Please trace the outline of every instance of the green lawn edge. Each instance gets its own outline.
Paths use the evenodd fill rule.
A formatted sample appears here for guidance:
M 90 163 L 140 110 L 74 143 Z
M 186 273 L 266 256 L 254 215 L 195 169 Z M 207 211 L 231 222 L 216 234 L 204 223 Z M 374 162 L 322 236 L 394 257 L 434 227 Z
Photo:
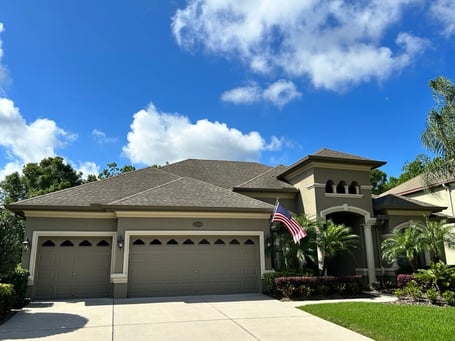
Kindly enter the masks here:
M 384 303 L 350 302 L 337 303 L 312 304 L 298 307 L 299 309 L 321 318 L 342 326 L 378 341 L 390 341 L 423 340 L 442 341 L 453 340 L 455 337 L 455 307 L 439 307 L 429 306 L 407 305 Z

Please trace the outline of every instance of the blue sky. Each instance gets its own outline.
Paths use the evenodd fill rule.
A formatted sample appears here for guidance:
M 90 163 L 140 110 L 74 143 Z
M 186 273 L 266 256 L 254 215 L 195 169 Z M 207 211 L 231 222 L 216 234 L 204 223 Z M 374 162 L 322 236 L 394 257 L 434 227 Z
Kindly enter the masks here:
M 85 175 L 101 171 L 108 163 L 133 164 L 138 168 L 190 158 L 201 158 L 257 161 L 270 165 L 289 164 L 324 147 L 388 162 L 382 169 L 389 175 L 398 176 L 405 161 L 412 161 L 420 153 L 427 153 L 420 141 L 427 114 L 434 104 L 428 82 L 441 74 L 455 81 L 455 2 L 447 0 L 279 1 L 274 0 L 252 1 L 199 0 L 187 1 L 132 0 L 94 1 L 80 0 L 0 1 L 0 178 L 21 168 L 24 163 L 40 161 L 44 157 L 59 155 Z

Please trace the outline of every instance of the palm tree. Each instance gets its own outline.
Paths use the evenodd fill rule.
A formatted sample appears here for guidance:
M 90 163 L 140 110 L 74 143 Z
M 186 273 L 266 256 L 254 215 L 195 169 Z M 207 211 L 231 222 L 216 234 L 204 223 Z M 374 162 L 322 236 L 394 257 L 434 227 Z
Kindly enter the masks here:
M 351 228 L 347 227 L 343 224 L 335 224 L 332 220 L 328 220 L 327 222 L 319 227 L 316 233 L 316 244 L 318 249 L 319 259 L 319 265 L 320 273 L 325 276 L 327 275 L 327 264 L 330 259 L 341 253 L 345 253 L 349 254 L 358 247 L 359 240 L 359 236 L 352 233 Z
M 423 239 L 424 245 L 425 250 L 430 252 L 430 255 L 432 262 L 437 262 L 443 258 L 444 254 L 444 243 L 446 243 L 451 247 L 455 247 L 455 234 L 453 231 L 453 226 L 445 223 L 447 221 L 431 221 L 426 217 L 425 225 L 421 227 L 423 235 Z
M 393 231 L 393 236 L 384 240 L 381 244 L 382 258 L 389 263 L 396 261 L 403 256 L 406 257 L 414 273 L 417 267 L 417 256 L 425 249 L 426 243 L 422 230 L 417 227 L 417 225 L 412 225 L 405 229 L 398 229 Z
M 421 137 L 421 140 L 425 147 L 437 156 L 424 174 L 424 180 L 427 186 L 437 182 L 443 181 L 455 176 L 455 85 L 449 80 L 443 77 L 439 77 L 429 82 L 433 92 L 433 97 L 436 103 L 436 107 L 429 112 L 427 118 L 426 127 Z

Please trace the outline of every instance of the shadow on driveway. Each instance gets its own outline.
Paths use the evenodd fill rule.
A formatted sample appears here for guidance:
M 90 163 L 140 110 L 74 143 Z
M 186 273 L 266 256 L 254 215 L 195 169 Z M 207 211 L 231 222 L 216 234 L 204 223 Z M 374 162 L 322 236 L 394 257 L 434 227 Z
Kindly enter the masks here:
M 39 338 L 73 332 L 73 331 L 84 327 L 89 320 L 76 314 L 64 313 L 54 313 L 50 312 L 46 313 L 36 312 L 32 312 L 29 310 L 23 310 L 19 312 L 12 318 L 0 326 L 0 340 L 7 339 L 22 339 Z

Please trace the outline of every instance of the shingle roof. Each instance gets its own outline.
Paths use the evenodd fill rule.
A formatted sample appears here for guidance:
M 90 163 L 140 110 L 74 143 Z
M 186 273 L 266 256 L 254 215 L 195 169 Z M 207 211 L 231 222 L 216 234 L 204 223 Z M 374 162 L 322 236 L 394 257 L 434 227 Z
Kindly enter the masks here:
M 288 174 L 296 169 L 314 161 L 325 162 L 335 162 L 347 164 L 353 164 L 369 166 L 372 169 L 379 167 L 385 164 L 387 162 L 374 160 L 359 156 L 351 154 L 341 152 L 325 148 L 324 148 L 317 151 L 316 153 L 308 155 L 286 168 L 282 173 L 278 175 L 278 179 L 284 177 Z
M 261 174 L 272 168 L 271 167 L 261 164 L 253 162 L 229 161 L 190 159 L 183 161 L 168 165 L 161 168 L 161 169 L 183 177 L 189 177 L 213 184 L 227 189 L 231 189 Z
M 239 194 L 227 189 L 195 179 L 184 177 L 156 168 L 150 167 L 126 173 L 100 181 L 91 182 L 86 184 L 39 196 L 8 205 L 7 208 L 14 211 L 20 211 L 29 209 L 47 209 L 66 210 L 70 209 L 87 210 L 138 209 L 195 209 L 200 208 L 205 209 L 240 210 L 258 210 L 263 211 L 272 210 L 273 206 L 264 202 Z
M 284 181 L 277 179 L 277 175 L 288 167 L 281 165 L 276 167 L 269 169 L 263 173 L 235 187 L 236 190 L 278 190 L 298 192 L 297 188 Z
M 189 208 L 194 209 L 202 208 L 203 209 L 256 209 L 273 210 L 273 205 L 236 193 L 230 190 L 195 179 L 185 177 L 181 177 L 175 180 L 122 199 L 109 203 L 110 207 L 123 208 L 127 206 L 146 208 L 148 207 L 161 208 L 179 207 L 179 209 Z
M 378 211 L 386 209 L 410 210 L 414 210 L 418 211 L 425 210 L 433 212 L 441 211 L 447 207 L 436 206 L 428 203 L 405 197 L 392 194 L 383 196 L 379 197 L 373 199 L 373 206 L 375 211 Z
M 385 192 L 380 194 L 379 196 L 384 196 L 390 194 L 404 195 L 407 194 L 423 190 L 424 188 L 423 175 L 419 175 L 407 181 L 398 185 L 391 189 Z

